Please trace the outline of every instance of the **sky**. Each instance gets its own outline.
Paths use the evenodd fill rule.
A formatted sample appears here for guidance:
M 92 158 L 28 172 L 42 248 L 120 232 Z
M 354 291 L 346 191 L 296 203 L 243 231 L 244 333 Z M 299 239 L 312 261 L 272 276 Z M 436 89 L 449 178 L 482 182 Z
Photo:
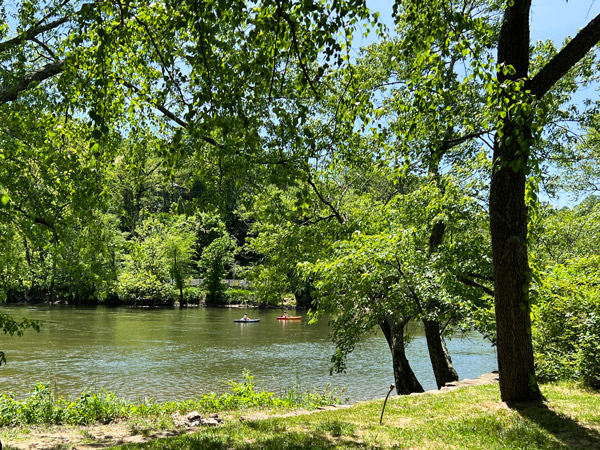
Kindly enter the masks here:
M 531 32 L 532 42 L 543 39 L 552 39 L 558 47 L 566 36 L 574 36 L 578 29 L 582 28 L 591 20 L 600 13 L 600 0 L 572 0 L 568 2 L 564 0 L 534 0 L 531 9 Z M 393 0 L 367 0 L 368 7 L 375 11 L 379 11 L 382 21 L 392 28 L 392 10 Z

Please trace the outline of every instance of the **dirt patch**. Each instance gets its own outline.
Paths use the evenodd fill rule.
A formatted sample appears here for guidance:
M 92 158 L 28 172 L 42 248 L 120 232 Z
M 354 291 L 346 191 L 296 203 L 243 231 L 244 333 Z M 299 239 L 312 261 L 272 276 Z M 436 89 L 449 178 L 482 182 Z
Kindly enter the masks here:
M 26 429 L 8 431 L 3 429 L 0 435 L 4 449 L 35 450 L 53 450 L 62 449 L 83 450 L 102 449 L 124 444 L 143 443 L 162 438 L 180 435 L 198 431 L 199 426 L 181 428 L 165 430 L 158 430 L 137 425 L 127 421 L 102 425 L 33 427 Z
M 469 379 L 464 379 L 456 382 L 448 383 L 447 382 L 445 386 L 438 390 L 430 390 L 423 393 L 415 393 L 410 395 L 437 394 L 444 393 L 458 388 L 472 386 L 476 386 L 480 385 L 496 383 L 499 381 L 499 377 L 498 372 L 494 371 L 494 372 L 487 373 L 475 378 Z

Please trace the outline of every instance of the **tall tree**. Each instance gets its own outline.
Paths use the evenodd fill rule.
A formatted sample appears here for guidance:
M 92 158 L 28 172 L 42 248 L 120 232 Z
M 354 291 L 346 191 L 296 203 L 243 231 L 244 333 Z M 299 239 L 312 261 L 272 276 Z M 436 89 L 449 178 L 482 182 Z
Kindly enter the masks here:
M 478 108 L 487 112 L 488 129 L 495 131 L 489 201 L 490 222 L 494 269 L 497 342 L 502 399 L 508 403 L 542 400 L 535 376 L 531 337 L 529 287 L 531 274 L 528 261 L 527 244 L 528 199 L 535 196 L 534 180 L 539 177 L 540 153 L 536 153 L 548 124 L 548 119 L 555 93 L 551 92 L 586 56 L 600 39 L 600 16 L 594 19 L 557 53 L 549 55 L 541 62 L 532 55 L 529 31 L 531 0 L 515 0 L 501 3 L 472 1 L 434 2 L 404 2 L 396 4 L 399 17 L 412 24 L 412 31 L 407 34 L 407 45 L 419 46 L 424 56 L 416 60 L 413 85 L 419 89 L 414 104 L 423 114 L 437 116 L 437 111 L 422 99 L 443 92 L 442 65 L 427 69 L 427 62 L 443 60 L 442 56 L 454 52 L 461 52 L 466 84 L 478 79 L 486 87 L 489 101 Z M 490 52 L 491 46 L 481 45 L 486 24 L 493 24 L 494 11 L 501 14 L 502 20 L 496 35 L 496 59 Z
M 600 15 L 595 18 L 572 39 L 569 43 L 536 74 L 529 73 L 530 57 L 530 39 L 529 28 L 531 0 L 516 0 L 506 5 L 503 21 L 498 40 L 498 80 L 500 88 L 498 104 L 504 106 L 498 119 L 498 130 L 494 143 L 494 160 L 490 190 L 490 222 L 494 268 L 496 316 L 498 355 L 502 399 L 509 403 L 523 401 L 539 401 L 542 397 L 536 382 L 531 335 L 529 290 L 530 274 L 527 250 L 527 206 L 525 202 L 526 178 L 532 166 L 531 153 L 533 135 L 542 131 L 535 129 L 535 116 L 544 113 L 536 108 L 537 104 L 551 88 L 600 41 Z

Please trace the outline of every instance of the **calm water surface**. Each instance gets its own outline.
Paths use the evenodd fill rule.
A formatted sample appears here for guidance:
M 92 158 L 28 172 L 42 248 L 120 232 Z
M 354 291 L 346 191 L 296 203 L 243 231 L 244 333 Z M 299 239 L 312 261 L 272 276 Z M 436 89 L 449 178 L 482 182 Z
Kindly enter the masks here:
M 173 309 L 77 308 L 57 306 L 15 306 L 1 308 L 18 319 L 23 316 L 41 320 L 41 333 L 27 331 L 23 337 L 0 336 L 0 349 L 6 352 L 8 364 L 0 367 L 0 391 L 11 391 L 22 397 L 39 382 L 51 383 L 61 395 L 74 396 L 86 389 L 106 389 L 128 399 L 151 397 L 158 401 L 185 399 L 213 391 L 219 393 L 227 390 L 227 380 L 241 381 L 244 368 L 250 371 L 258 388 L 281 394 L 298 385 L 304 390 L 315 388 L 322 390 L 328 385 L 344 389 L 343 396 L 352 402 L 384 396 L 393 380 L 390 351 L 384 338 L 380 335 L 366 337 L 349 358 L 347 373 L 329 375 L 330 359 L 335 349 L 328 337 L 329 329 L 325 320 L 308 326 L 306 318 L 299 322 L 283 322 L 275 320 L 280 310 L 208 309 Z M 460 378 L 470 378 L 497 369 L 495 350 L 476 333 L 454 337 L 447 343 Z M 424 337 L 417 328 L 415 337 L 408 346 L 408 356 L 414 371 L 426 390 L 435 388 L 435 381 L 430 366 Z M 245 311 L 251 318 L 261 318 L 260 323 L 250 324 L 233 323 L 233 319 L 242 317 Z

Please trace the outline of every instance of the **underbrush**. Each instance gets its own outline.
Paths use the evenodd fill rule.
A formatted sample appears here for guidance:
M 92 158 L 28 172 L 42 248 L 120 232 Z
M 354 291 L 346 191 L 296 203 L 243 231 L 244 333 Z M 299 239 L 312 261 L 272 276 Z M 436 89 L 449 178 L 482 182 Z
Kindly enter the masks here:
M 181 402 L 156 402 L 150 399 L 139 403 L 129 402 L 103 390 L 96 392 L 84 392 L 72 400 L 55 395 L 51 387 L 45 384 L 38 384 L 25 400 L 17 400 L 14 394 L 1 394 L 0 399 L 0 426 L 44 424 L 60 424 L 87 425 L 93 423 L 109 423 L 119 419 L 158 416 L 179 412 L 184 413 L 196 410 L 204 412 L 229 411 L 250 408 L 304 408 L 311 409 L 320 406 L 339 402 L 335 391 L 327 390 L 323 392 L 302 392 L 296 388 L 279 397 L 270 392 L 256 390 L 252 375 L 247 371 L 243 371 L 241 382 L 229 381 L 229 391 L 219 395 L 213 392 L 196 399 L 191 399 Z

